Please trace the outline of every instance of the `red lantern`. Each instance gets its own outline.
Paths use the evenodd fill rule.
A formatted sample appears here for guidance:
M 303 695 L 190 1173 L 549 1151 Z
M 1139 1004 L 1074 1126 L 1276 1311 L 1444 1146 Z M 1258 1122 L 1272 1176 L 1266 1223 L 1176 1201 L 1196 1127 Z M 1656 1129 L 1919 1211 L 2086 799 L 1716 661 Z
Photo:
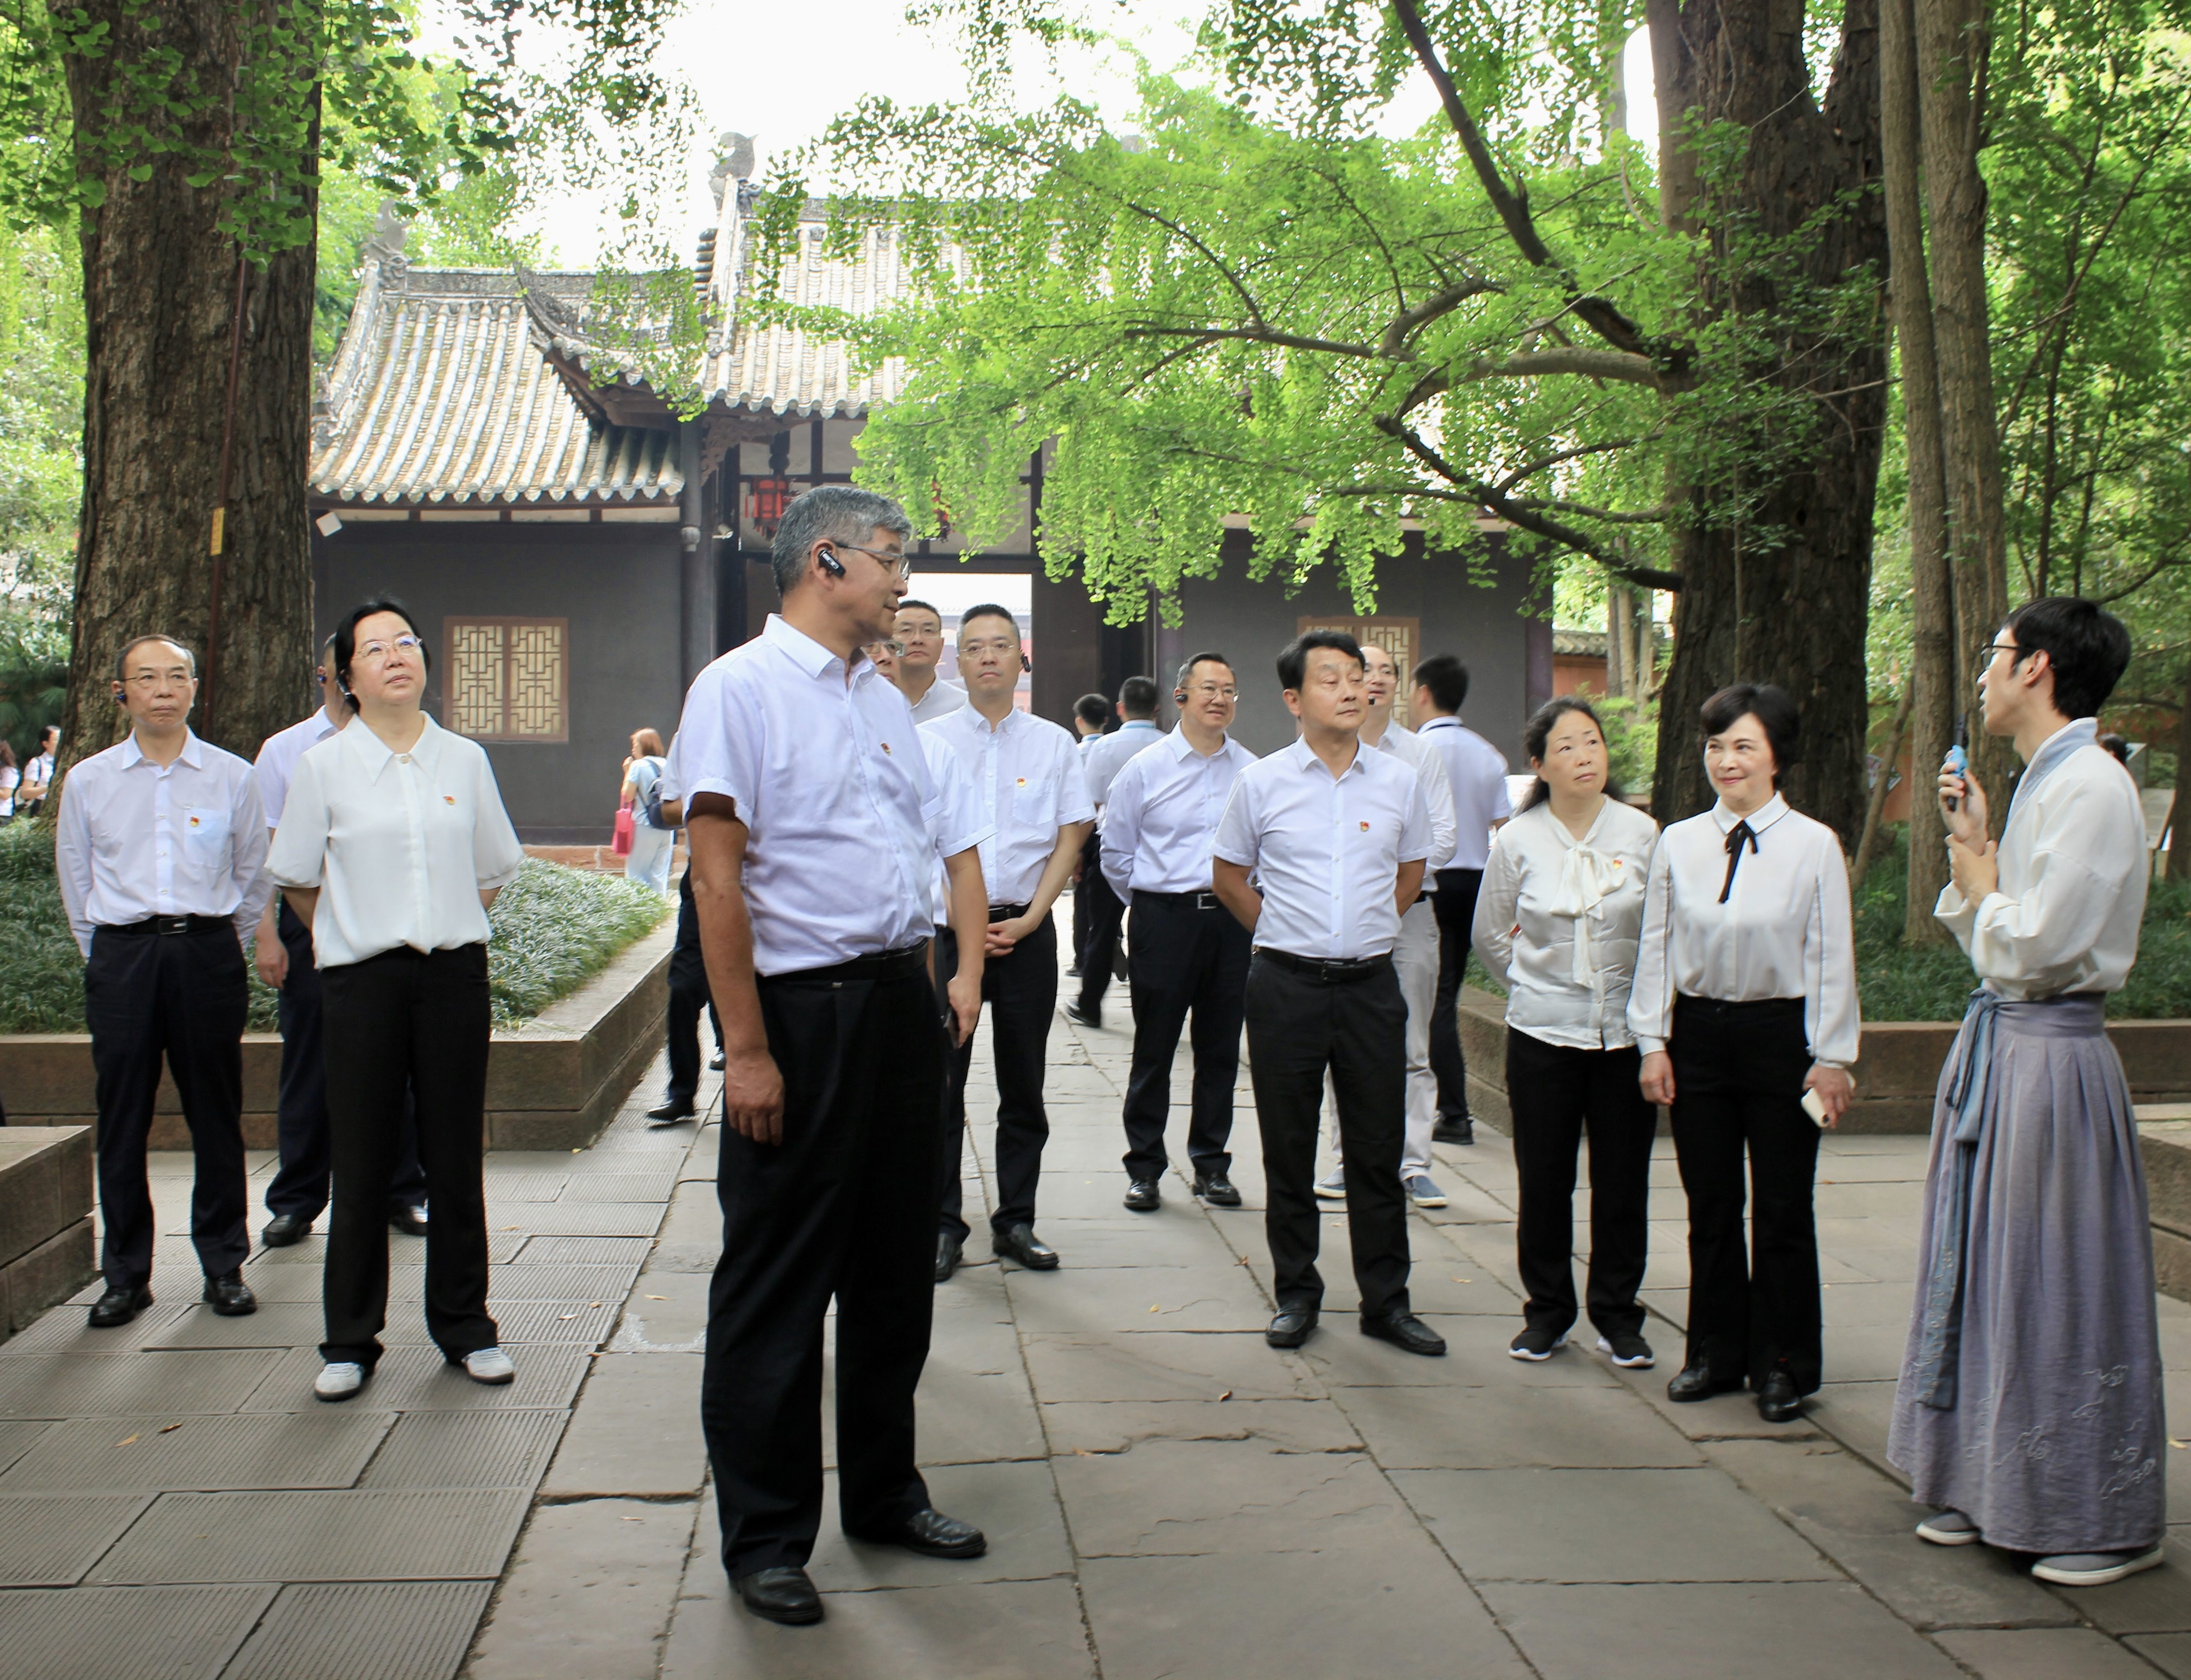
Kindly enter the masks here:
M 747 501 L 748 518 L 769 535 L 773 535 L 794 496 L 789 481 L 781 476 L 754 480 Z

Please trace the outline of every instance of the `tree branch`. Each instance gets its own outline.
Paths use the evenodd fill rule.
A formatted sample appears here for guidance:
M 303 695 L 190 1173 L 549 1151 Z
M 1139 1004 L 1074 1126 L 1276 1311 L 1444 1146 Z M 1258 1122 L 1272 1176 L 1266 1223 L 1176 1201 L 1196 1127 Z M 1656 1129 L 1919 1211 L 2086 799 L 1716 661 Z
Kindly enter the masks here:
M 1231 339 L 1271 344 L 1285 347 L 1376 360 L 1380 352 L 1368 346 L 1289 333 L 1261 326 L 1238 328 L 1198 327 L 1171 327 L 1152 325 L 1124 328 L 1121 335 L 1127 339 L 1153 338 L 1187 338 L 1205 342 Z
M 1383 353 L 1397 360 L 1409 359 L 1406 341 L 1423 327 L 1473 297 L 1504 290 L 1488 279 L 1471 279 L 1440 292 L 1397 315 L 1387 327 L 1380 347 Z

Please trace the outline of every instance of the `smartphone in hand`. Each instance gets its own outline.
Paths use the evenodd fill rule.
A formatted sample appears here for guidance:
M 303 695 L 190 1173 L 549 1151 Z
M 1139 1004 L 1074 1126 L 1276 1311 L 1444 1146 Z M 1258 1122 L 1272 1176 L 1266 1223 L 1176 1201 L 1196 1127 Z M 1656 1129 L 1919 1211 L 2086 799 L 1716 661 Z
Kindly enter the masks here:
M 1950 746 L 1944 757 L 1943 766 L 1944 771 L 1960 777 L 1966 774 L 1968 765 L 1967 755 L 1963 746 L 1958 743 Z M 1951 812 L 1957 811 L 1961 801 L 1955 797 L 1949 797 L 1943 802 L 1946 809 Z

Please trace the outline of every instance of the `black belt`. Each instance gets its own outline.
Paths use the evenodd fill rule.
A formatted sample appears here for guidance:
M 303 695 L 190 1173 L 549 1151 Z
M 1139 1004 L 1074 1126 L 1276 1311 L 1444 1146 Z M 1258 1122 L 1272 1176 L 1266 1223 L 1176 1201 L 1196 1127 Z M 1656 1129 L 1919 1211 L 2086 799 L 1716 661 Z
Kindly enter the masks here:
M 131 924 L 95 925 L 94 935 L 131 937 L 157 935 L 166 936 L 208 933 L 222 931 L 235 931 L 232 918 L 191 914 L 150 917 Z
M 992 904 L 988 906 L 988 921 L 993 924 L 1025 915 L 1030 908 L 1029 904 L 1023 903 L 1016 904 Z
M 762 983 L 841 984 L 847 981 L 885 977 L 904 971 L 918 970 L 925 974 L 928 942 L 925 940 L 884 952 L 855 957 L 834 965 L 760 977 Z
M 1392 967 L 1389 954 L 1354 960 L 1306 958 L 1272 948 L 1257 947 L 1255 953 L 1257 959 L 1267 960 L 1282 968 L 1326 983 L 1348 982 L 1366 978 Z
M 1675 1005 L 1677 1011 L 1704 1013 L 1720 1020 L 1736 1023 L 1749 1022 L 1755 1024 L 1781 1021 L 1791 1016 L 1800 1018 L 1807 1005 L 1803 997 L 1736 1000 L 1710 999 L 1691 994 L 1677 994 Z
M 1135 899 L 1146 899 L 1162 903 L 1189 906 L 1198 911 L 1219 911 L 1226 908 L 1215 891 L 1179 893 L 1134 890 L 1133 896 Z

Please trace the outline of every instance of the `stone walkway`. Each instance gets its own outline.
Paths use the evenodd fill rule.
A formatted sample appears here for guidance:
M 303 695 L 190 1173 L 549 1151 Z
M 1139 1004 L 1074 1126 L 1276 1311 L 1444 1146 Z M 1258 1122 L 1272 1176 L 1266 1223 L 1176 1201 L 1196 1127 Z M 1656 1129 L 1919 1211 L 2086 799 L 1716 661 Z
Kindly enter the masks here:
M 1679 1357 L 1684 1224 L 1670 1145 L 1655 1160 L 1650 1301 L 1659 1370 L 1625 1374 L 1582 1343 L 1537 1366 L 1504 1355 L 1519 1315 L 1512 1258 L 1513 1165 L 1503 1138 L 1438 1153 L 1450 1208 L 1413 1221 L 1415 1303 L 1452 1344 L 1445 1360 L 1417 1360 L 1355 1330 L 1341 1217 L 1327 1218 L 1324 1328 L 1298 1355 L 1262 1343 L 1270 1298 L 1251 1102 L 1241 1082 L 1238 1212 L 1203 1210 L 1175 1176 L 1156 1215 L 1123 1210 L 1118 1111 L 1129 1043 L 1122 989 L 1111 1031 L 1055 1028 L 1041 1232 L 1065 1257 L 1054 1274 L 999 1267 L 977 1232 L 966 1269 L 941 1290 L 921 1415 L 922 1458 L 939 1505 L 988 1531 L 989 1556 L 957 1565 L 845 1542 L 828 1520 L 812 1568 L 830 1612 L 818 1629 L 760 1624 L 731 1603 L 720 1568 L 696 1406 L 706 1285 L 718 1243 L 712 1126 L 650 1132 L 638 1117 L 652 1075 L 599 1146 L 582 1154 L 491 1157 L 496 1307 L 521 1374 L 513 1390 L 486 1391 L 442 1369 L 415 1321 L 420 1267 L 399 1270 L 397 1346 L 355 1409 L 313 1403 L 318 1242 L 253 1260 L 259 1313 L 223 1321 L 196 1307 L 186 1241 L 162 1242 L 163 1300 L 130 1330 L 94 1338 L 63 1307 L 0 1354 L 0 1680 L 391 1680 L 829 1677 L 834 1680 L 1403 1677 L 2191 1677 L 2191 1551 L 2121 1586 L 2078 1594 L 2039 1586 L 1988 1550 L 1924 1547 L 1881 1453 L 1909 1291 L 1921 1139 L 1828 1138 L 1818 1193 L 1832 1381 L 1803 1426 L 1770 1429 L 1742 1396 L 1673 1408 L 1662 1389 Z M 2161 1302 L 2171 1379 L 2191 1368 L 2191 1309 Z M 188 1160 L 159 1163 L 167 1229 L 185 1228 Z M 2181 1448 L 2168 1454 L 2175 1515 L 2191 1518 Z M 976 1116 L 993 1108 L 977 1057 Z

